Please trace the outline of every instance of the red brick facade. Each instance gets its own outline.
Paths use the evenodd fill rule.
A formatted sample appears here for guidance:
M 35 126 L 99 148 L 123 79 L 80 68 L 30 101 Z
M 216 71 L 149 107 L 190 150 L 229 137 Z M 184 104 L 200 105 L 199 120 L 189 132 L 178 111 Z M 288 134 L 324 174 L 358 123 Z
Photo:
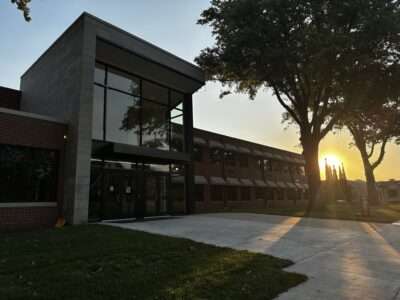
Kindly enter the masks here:
M 23 207 L 19 208 L 15 207 L 16 208 L 0 208 L 0 231 L 17 230 L 21 230 L 44 227 L 49 227 L 54 225 L 57 219 L 58 215 L 58 207 Z
M 63 189 L 62 185 L 63 179 L 63 164 L 65 137 L 67 128 L 66 125 L 33 115 L 21 113 L 17 111 L 5 110 L 0 110 L 0 144 L 14 145 L 55 150 L 59 152 L 58 179 L 58 187 L 57 196 L 55 207 L 47 207 L 45 204 L 40 207 L 29 207 L 34 205 L 29 205 L 20 208 L 21 204 L 15 204 L 15 208 L 8 204 L 4 207 L 0 202 L 0 230 L 20 229 L 47 226 L 54 224 L 58 216 L 62 214 Z

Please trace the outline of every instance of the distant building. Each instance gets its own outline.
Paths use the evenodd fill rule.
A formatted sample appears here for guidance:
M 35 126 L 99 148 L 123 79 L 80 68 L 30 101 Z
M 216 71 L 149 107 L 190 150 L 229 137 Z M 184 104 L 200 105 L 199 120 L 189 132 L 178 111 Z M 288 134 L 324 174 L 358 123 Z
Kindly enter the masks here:
M 385 201 L 386 202 L 400 202 L 400 180 L 395 180 L 391 179 L 393 180 L 378 182 L 377 184 L 379 193 L 381 200 Z

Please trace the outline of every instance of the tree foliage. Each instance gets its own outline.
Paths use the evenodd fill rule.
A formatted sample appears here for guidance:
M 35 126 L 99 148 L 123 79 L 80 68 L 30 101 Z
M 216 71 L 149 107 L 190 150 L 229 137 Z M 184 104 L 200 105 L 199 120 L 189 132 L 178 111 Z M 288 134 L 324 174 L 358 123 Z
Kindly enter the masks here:
M 318 191 L 320 182 L 318 160 L 318 149 L 319 143 L 339 120 L 342 112 L 343 95 L 342 88 L 351 82 L 354 73 L 361 73 L 365 70 L 372 70 L 371 65 L 384 64 L 397 59 L 399 52 L 399 2 L 390 0 L 372 0 L 368 1 L 352 0 L 339 1 L 319 0 L 310 1 L 280 0 L 211 0 L 211 7 L 202 12 L 199 24 L 211 26 L 215 41 L 214 45 L 203 50 L 196 60 L 199 65 L 205 69 L 209 80 L 219 80 L 229 91 L 246 92 L 253 98 L 259 89 L 268 88 L 272 89 L 277 99 L 300 129 L 300 140 L 303 147 L 310 186 L 311 198 Z
M 17 9 L 21 10 L 23 14 L 24 18 L 27 22 L 31 21 L 29 3 L 32 1 L 30 0 L 11 0 L 11 3 L 15 4 L 17 7 Z

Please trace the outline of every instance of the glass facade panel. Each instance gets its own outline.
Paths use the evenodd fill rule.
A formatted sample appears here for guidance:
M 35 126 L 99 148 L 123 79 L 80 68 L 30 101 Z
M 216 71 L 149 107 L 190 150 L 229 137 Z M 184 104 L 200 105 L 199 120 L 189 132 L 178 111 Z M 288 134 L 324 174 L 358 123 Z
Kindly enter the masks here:
M 154 101 L 166 105 L 168 105 L 169 101 L 168 102 L 169 97 L 169 93 L 167 88 L 162 87 L 156 84 L 143 80 L 142 83 L 142 94 L 143 98 Z
M 140 95 L 140 83 L 139 79 L 127 74 L 117 70 L 111 69 L 108 71 L 107 84 L 110 87 L 136 96 Z
M 93 139 L 139 146 L 151 147 L 167 151 L 183 151 L 184 140 L 183 127 L 183 116 L 182 103 L 184 95 L 180 93 L 136 77 L 96 62 L 93 105 Z
M 133 145 L 140 145 L 140 119 L 139 115 L 140 105 L 139 98 L 121 93 L 113 90 L 108 90 L 107 97 L 107 106 L 106 110 L 107 114 L 106 125 L 106 140 L 108 141 Z
M 97 85 L 94 86 L 93 107 L 92 128 L 93 132 L 92 133 L 93 139 L 102 140 L 104 139 L 104 88 Z
M 52 202 L 57 201 L 57 187 L 58 151 L 0 144 L 0 202 Z
M 105 85 L 105 74 L 106 74 L 105 70 L 105 66 L 101 64 L 96 63 L 95 70 L 94 79 L 95 77 L 95 83 L 102 84 L 100 85 Z
M 143 101 L 142 120 L 142 145 L 146 147 L 155 148 L 165 150 L 169 150 L 168 135 L 169 128 L 168 115 L 168 107 L 161 105 L 148 101 Z

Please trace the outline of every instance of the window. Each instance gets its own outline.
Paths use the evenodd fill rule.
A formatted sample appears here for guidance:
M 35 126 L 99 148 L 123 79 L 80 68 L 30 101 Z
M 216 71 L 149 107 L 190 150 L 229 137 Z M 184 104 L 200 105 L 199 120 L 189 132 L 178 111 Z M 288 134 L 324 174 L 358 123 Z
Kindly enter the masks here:
M 271 161 L 272 168 L 271 168 L 273 172 L 282 172 L 282 167 L 280 162 L 276 161 Z
M 289 165 L 285 163 L 282 163 L 282 169 L 284 174 L 289 174 Z
M 261 199 L 265 200 L 266 191 L 265 188 L 264 188 L 258 187 L 260 188 L 256 188 L 256 199 Z
M 168 117 L 168 109 L 166 106 L 160 105 L 156 103 L 144 100 L 142 106 L 142 146 L 160 149 L 165 150 L 169 150 L 168 135 L 169 126 Z
M 203 148 L 199 146 L 194 146 L 193 151 L 193 157 L 196 162 L 201 162 L 203 159 Z
M 194 195 L 195 201 L 201 202 L 204 201 L 204 185 L 197 185 L 196 183 L 194 190 Z
M 214 149 L 210 149 L 210 161 L 214 163 L 220 163 L 222 160 L 223 154 L 223 150 L 216 148 L 212 148 Z
M 244 154 L 240 154 L 239 157 L 239 163 L 240 167 L 245 168 L 247 168 L 249 165 L 249 161 L 248 156 Z
M 211 188 L 211 200 L 216 202 L 223 201 L 223 188 L 222 186 L 218 186 L 212 185 Z
M 106 141 L 135 145 L 140 145 L 140 128 L 139 117 L 140 107 L 139 98 L 116 91 L 112 90 L 107 90 L 107 102 L 106 109 L 107 113 L 106 122 Z
M 227 186 L 225 187 L 226 197 L 227 201 L 237 201 L 237 187 L 231 186 Z
M 241 201 L 249 201 L 251 197 L 250 194 L 250 187 L 241 187 L 240 189 L 241 197 Z
M 0 144 L 0 202 L 52 202 L 57 201 L 57 194 L 58 152 L 53 150 L 38 149 L 34 148 L 17 146 L 5 145 Z
M 388 197 L 391 198 L 397 198 L 398 196 L 398 191 L 394 189 L 389 189 L 388 192 Z
M 93 139 L 102 140 L 104 139 L 104 102 L 105 90 L 103 87 L 95 85 L 94 87 L 93 102 L 93 115 L 92 124 L 93 134 L 92 132 Z
M 182 103 L 185 95 L 157 84 L 140 78 L 97 62 L 94 73 L 93 117 L 92 132 L 93 139 L 125 144 L 148 147 L 169 151 L 184 151 L 183 118 L 183 112 Z
M 140 96 L 140 83 L 139 79 L 123 72 L 115 70 L 111 68 L 110 69 L 107 74 L 107 83 L 108 87 L 136 96 Z
M 234 153 L 231 151 L 227 151 L 224 153 L 225 157 L 225 161 L 228 166 L 235 166 L 236 164 L 236 158 L 235 153 Z

